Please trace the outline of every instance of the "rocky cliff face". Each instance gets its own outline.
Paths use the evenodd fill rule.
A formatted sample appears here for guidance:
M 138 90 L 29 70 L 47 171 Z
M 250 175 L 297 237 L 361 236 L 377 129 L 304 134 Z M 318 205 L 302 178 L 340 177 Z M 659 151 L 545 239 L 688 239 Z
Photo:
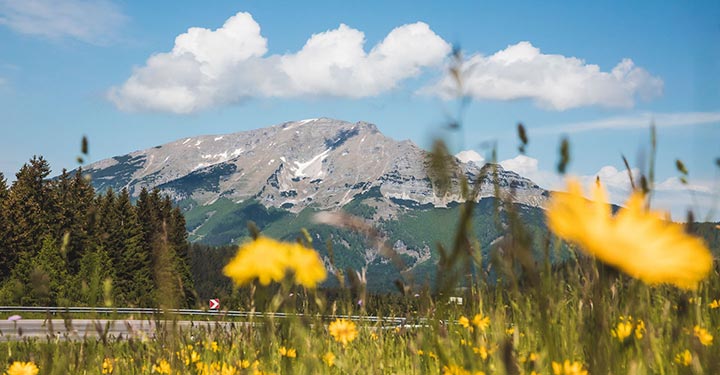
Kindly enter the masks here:
M 410 141 L 396 141 L 383 135 L 374 124 L 363 122 L 354 123 L 324 118 L 289 122 L 266 128 L 223 135 L 211 135 L 181 139 L 167 144 L 100 161 L 85 167 L 98 190 L 128 188 L 132 195 L 137 195 L 142 187 L 151 189 L 156 187 L 179 202 L 186 202 L 188 208 L 209 205 L 223 197 L 237 203 L 250 199 L 256 200 L 266 207 L 275 207 L 298 212 L 311 205 L 320 209 L 331 209 L 344 206 L 357 195 L 378 190 L 385 201 L 423 206 L 444 207 L 449 203 L 462 201 L 457 188 L 442 197 L 434 189 L 425 169 L 427 152 Z M 498 166 L 498 183 L 505 192 L 513 194 L 517 202 L 533 206 L 541 205 L 547 193 L 529 180 Z M 481 179 L 481 197 L 493 195 L 492 179 L 481 173 L 481 168 L 473 163 L 463 163 L 458 160 L 458 175 L 463 174 L 472 182 Z

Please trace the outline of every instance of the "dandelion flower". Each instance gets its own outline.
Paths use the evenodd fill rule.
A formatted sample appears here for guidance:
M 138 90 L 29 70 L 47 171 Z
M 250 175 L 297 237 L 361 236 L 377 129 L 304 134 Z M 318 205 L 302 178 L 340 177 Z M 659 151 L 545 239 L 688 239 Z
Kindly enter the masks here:
M 552 362 L 552 367 L 554 375 L 586 375 L 588 374 L 587 370 L 584 370 L 581 362 L 576 361 L 571 363 L 569 360 L 565 360 L 564 363 Z
M 686 366 L 690 365 L 692 361 L 692 356 L 689 350 L 686 349 L 685 351 L 676 355 L 674 361 L 679 364 Z
M 472 375 L 474 374 L 467 370 L 462 367 L 455 365 L 451 365 L 449 366 L 444 366 L 443 369 L 443 375 Z M 485 375 L 485 373 L 481 371 L 477 372 L 475 372 L 474 375 Z
M 484 316 L 480 313 L 475 315 L 472 321 L 472 324 L 479 329 L 484 332 L 486 330 L 490 323 L 490 318 L 486 316 Z
M 284 278 L 288 265 L 290 248 L 289 244 L 284 243 L 265 237 L 259 237 L 253 241 L 240 246 L 237 255 L 223 268 L 223 273 L 232 279 L 236 285 L 241 285 L 249 283 L 256 277 L 262 285 L 268 285 L 273 281 L 279 282 Z
M 294 272 L 295 283 L 310 288 L 314 288 L 326 278 L 326 271 L 322 261 L 314 250 L 305 247 L 296 243 L 291 252 L 290 266 Z
M 322 358 L 323 362 L 329 367 L 332 367 L 334 364 L 336 356 L 331 352 L 327 352 Z
M 474 353 L 479 355 L 482 358 L 480 359 L 486 360 L 488 357 L 488 349 L 483 345 L 482 345 L 478 347 L 473 347 L 472 349 Z
M 14 361 L 10 366 L 7 371 L 7 375 L 37 375 L 39 371 L 38 367 L 32 362 L 24 362 Z
M 611 335 L 616 338 L 621 342 L 623 342 L 629 337 L 633 334 L 633 330 L 634 326 L 632 322 L 632 317 L 624 318 L 626 317 L 620 317 L 618 322 L 615 328 L 611 330 Z
M 297 355 L 296 350 L 291 348 L 289 349 L 284 346 L 282 346 L 279 348 L 279 352 L 281 356 L 289 358 L 296 358 Z
M 162 359 L 155 365 L 154 364 L 152 369 L 153 373 L 166 374 L 171 374 L 171 366 L 166 360 Z
M 700 327 L 701 326 L 696 325 L 694 328 L 694 336 L 698 338 L 702 345 L 707 346 L 711 345 L 713 340 L 713 336 L 705 329 Z
M 358 333 L 355 323 L 351 321 L 344 319 L 338 319 L 329 324 L 329 331 L 331 335 L 336 341 L 346 345 L 351 342 L 357 337 Z
M 102 371 L 101 369 L 102 374 L 112 374 L 113 372 L 113 360 L 110 358 L 106 358 L 103 360 L 102 367 Z
M 592 202 L 583 197 L 581 183 L 572 179 L 568 183 L 568 193 L 553 194 L 546 213 L 550 229 L 561 238 L 579 245 L 587 252 L 602 261 L 648 284 L 670 283 L 684 289 L 696 289 L 698 283 L 707 276 L 712 266 L 713 258 L 704 242 L 685 233 L 681 225 L 663 220 L 658 212 L 649 212 L 644 209 L 644 196 L 637 192 L 632 194 L 622 209 L 614 217 L 607 202 L 607 194 L 598 183 L 592 191 Z
M 268 285 L 272 282 L 281 282 L 289 271 L 293 271 L 295 283 L 310 288 L 314 288 L 326 278 L 326 271 L 321 259 L 315 251 L 296 243 L 284 243 L 262 236 L 241 246 L 236 255 L 223 269 L 224 274 L 232 279 L 236 285 L 246 284 L 257 278 L 262 285 Z

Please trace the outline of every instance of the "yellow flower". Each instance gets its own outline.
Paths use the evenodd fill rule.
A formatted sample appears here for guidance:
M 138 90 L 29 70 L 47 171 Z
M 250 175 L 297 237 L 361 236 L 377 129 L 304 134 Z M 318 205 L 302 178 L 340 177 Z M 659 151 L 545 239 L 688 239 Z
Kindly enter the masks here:
M 715 309 L 720 308 L 720 301 L 716 300 L 714 300 L 708 305 L 711 309 Z
M 698 282 L 707 276 L 712 266 L 712 256 L 703 241 L 685 233 L 681 225 L 663 220 L 660 214 L 653 212 L 647 212 L 644 208 L 644 196 L 640 193 L 632 193 L 625 206 L 614 217 L 607 202 L 606 191 L 597 183 L 592 192 L 593 201 L 586 200 L 583 196 L 581 184 L 575 180 L 568 180 L 568 193 L 553 194 L 546 212 L 549 227 L 559 237 L 579 245 L 587 252 L 602 261 L 619 269 L 628 274 L 649 284 L 669 283 L 685 289 L 696 289 Z
M 171 374 L 171 369 L 170 365 L 166 360 L 162 359 L 157 363 L 157 364 L 153 366 L 152 371 L 154 373 L 156 372 L 160 374 Z
M 239 362 L 239 366 L 243 369 L 246 369 L 250 367 L 250 363 L 249 360 L 246 359 Z
M 483 345 L 484 346 L 477 347 L 473 347 L 472 349 L 474 353 L 479 355 L 482 358 L 480 359 L 486 360 L 488 357 L 488 352 L 487 348 Z
M 698 338 L 702 345 L 707 346 L 711 345 L 713 340 L 713 336 L 705 329 L 700 327 L 701 326 L 696 325 L 694 328 L 694 336 Z
M 7 375 L 37 375 L 39 371 L 38 367 L 32 362 L 24 362 L 14 361 L 10 366 L 7 371 Z
M 466 370 L 462 367 L 455 365 L 451 365 L 449 366 L 444 366 L 443 369 L 443 375 L 473 375 L 470 371 Z M 485 373 L 481 371 L 479 371 L 474 373 L 474 375 L 485 375 Z
M 458 323 L 465 328 L 469 328 L 470 324 L 470 320 L 466 317 L 465 316 L 461 316 L 458 320 Z
M 588 374 L 587 370 L 584 370 L 581 362 L 576 361 L 571 363 L 569 360 L 565 360 L 564 363 L 552 362 L 553 373 L 556 375 L 586 375 Z
M 357 337 L 358 333 L 355 323 L 351 321 L 344 319 L 338 319 L 329 324 L 329 332 L 337 342 L 341 342 L 344 346 L 351 342 Z
M 378 339 L 378 335 L 374 332 L 371 332 L 370 334 L 370 338 L 373 340 L 377 340 Z
M 646 331 L 645 325 L 643 320 L 638 320 L 635 330 L 635 335 L 637 339 L 641 339 L 643 338 Z
M 306 248 L 299 244 L 295 244 L 292 252 L 291 253 L 291 261 L 290 266 L 294 272 L 295 283 L 310 288 L 314 288 L 327 277 L 326 270 L 321 260 L 316 251 Z
M 109 358 L 104 358 L 102 365 L 102 374 L 112 374 L 113 370 L 113 360 Z
M 240 246 L 237 255 L 223 268 L 223 273 L 234 281 L 235 284 L 240 285 L 249 283 L 257 277 L 262 285 L 269 285 L 271 281 L 279 282 L 284 278 L 286 270 L 288 266 L 290 244 L 282 243 L 266 237 L 259 237 L 255 240 Z
M 472 321 L 473 325 L 479 329 L 484 332 L 486 330 L 490 323 L 490 318 L 486 316 L 484 316 L 480 313 L 475 315 Z
M 278 282 L 282 281 L 289 270 L 294 273 L 295 283 L 314 289 L 326 276 L 326 272 L 322 262 L 316 252 L 297 243 L 284 243 L 262 236 L 241 246 L 236 255 L 223 269 L 223 273 L 232 279 L 236 285 L 246 284 L 257 278 L 262 285 L 268 285 L 273 281 Z
M 617 337 L 618 341 L 622 342 L 632 334 L 632 322 L 619 322 L 615 328 L 611 332 L 613 337 Z
M 281 356 L 291 358 L 296 358 L 297 352 L 296 354 L 296 350 L 291 348 L 289 349 L 288 350 L 285 346 L 281 346 L 279 349 L 279 352 Z
M 336 358 L 334 354 L 331 352 L 327 352 L 322 358 L 323 361 L 327 366 L 332 367 L 334 364 L 335 358 Z
M 692 361 L 692 356 L 689 350 L 685 350 L 685 351 L 676 355 L 674 361 L 679 364 L 686 366 L 690 365 Z

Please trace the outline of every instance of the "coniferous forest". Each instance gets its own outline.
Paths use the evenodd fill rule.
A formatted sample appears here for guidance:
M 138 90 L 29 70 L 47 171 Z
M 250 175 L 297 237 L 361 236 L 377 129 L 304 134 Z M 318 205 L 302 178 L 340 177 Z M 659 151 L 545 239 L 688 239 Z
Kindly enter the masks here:
M 0 305 L 80 306 L 167 307 L 196 307 L 197 301 L 188 260 L 189 246 L 184 218 L 179 208 L 173 206 L 171 200 L 157 191 L 142 190 L 135 200 L 127 190 L 96 192 L 80 169 L 71 174 L 64 170 L 58 177 L 49 178 L 51 170 L 47 161 L 41 157 L 34 157 L 20 169 L 11 185 L 0 172 Z

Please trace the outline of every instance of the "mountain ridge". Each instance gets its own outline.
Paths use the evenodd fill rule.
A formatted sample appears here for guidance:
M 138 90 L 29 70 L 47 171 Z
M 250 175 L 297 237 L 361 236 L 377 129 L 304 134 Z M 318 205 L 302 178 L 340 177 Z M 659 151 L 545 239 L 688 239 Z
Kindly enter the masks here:
M 142 187 L 149 189 L 158 188 L 177 202 L 192 201 L 197 205 L 211 204 L 223 197 L 238 203 L 248 199 L 256 199 L 266 207 L 283 208 L 296 213 L 311 205 L 324 209 L 340 208 L 357 196 L 377 186 L 386 198 L 445 208 L 449 202 L 462 202 L 458 188 L 448 195 L 440 195 L 428 177 L 424 167 L 428 153 L 409 140 L 396 141 L 383 135 L 374 124 L 362 121 L 354 123 L 326 118 L 318 118 L 287 122 L 269 127 L 227 134 L 190 137 L 96 162 L 84 167 L 98 190 L 127 188 L 136 197 Z M 526 178 L 498 166 L 501 187 L 512 189 L 517 202 L 539 207 L 547 196 L 544 190 Z M 471 183 L 483 177 L 482 167 L 456 159 L 458 167 L 457 176 L 464 175 Z M 480 197 L 492 196 L 493 192 L 491 181 L 483 180 Z

